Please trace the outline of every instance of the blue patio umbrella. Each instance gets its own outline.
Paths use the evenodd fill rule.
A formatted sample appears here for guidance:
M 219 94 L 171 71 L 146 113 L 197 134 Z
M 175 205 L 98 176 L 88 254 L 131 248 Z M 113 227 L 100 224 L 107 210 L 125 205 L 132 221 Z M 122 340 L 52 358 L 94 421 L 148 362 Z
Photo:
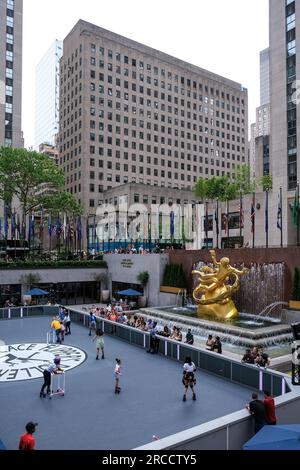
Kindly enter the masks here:
M 34 288 L 29 291 L 25 293 L 25 295 L 32 296 L 41 296 L 49 294 L 48 292 L 38 288 Z
M 300 450 L 300 424 L 293 424 L 289 425 L 273 425 L 265 426 L 251 439 L 243 446 L 243 450 Z
M 117 293 L 118 295 L 127 296 L 140 296 L 144 295 L 140 292 L 133 289 L 126 289 L 128 290 L 118 291 Z

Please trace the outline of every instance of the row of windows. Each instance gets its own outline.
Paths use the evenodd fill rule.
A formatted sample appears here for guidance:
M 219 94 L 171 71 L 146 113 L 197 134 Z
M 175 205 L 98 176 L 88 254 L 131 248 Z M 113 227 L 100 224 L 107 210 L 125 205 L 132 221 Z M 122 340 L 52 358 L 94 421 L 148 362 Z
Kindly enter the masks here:
M 121 103 L 116 103 L 116 111 L 122 111 L 125 113 L 131 113 L 134 115 L 138 114 L 141 118 L 146 116 L 149 120 L 153 119 L 157 121 L 164 122 L 171 122 L 172 117 L 170 116 L 149 110 L 145 112 L 144 108 L 134 106 L 130 106 L 124 102 L 121 109 Z M 106 115 L 103 109 L 92 106 L 90 109 L 90 116 L 97 116 L 101 119 L 105 118 L 111 121 L 114 119 L 118 122 L 121 122 L 121 115 L 117 113 L 114 115 L 113 111 L 107 111 Z M 174 108 L 173 116 L 179 116 L 197 122 L 203 122 L 203 115 L 189 112 L 185 112 L 183 109 L 179 114 L 178 108 Z M 235 122 L 235 117 L 228 114 L 227 113 L 226 118 L 227 121 Z M 225 121 L 225 114 L 221 113 L 221 118 Z M 242 126 L 244 126 L 245 122 L 243 118 L 241 121 Z M 225 128 L 225 123 L 222 123 L 222 128 Z M 66 115 L 66 108 L 64 111 L 64 118 Z M 217 111 L 216 116 L 219 119 L 219 115 Z M 62 113 L 61 115 L 61 120 L 63 120 Z M 124 122 L 126 122 L 124 116 Z M 244 130 L 242 127 L 242 133 Z
M 143 60 L 138 60 L 135 58 L 129 59 L 129 57 L 124 54 L 123 59 L 123 63 L 127 64 L 131 63 L 131 66 L 135 68 L 137 67 L 141 70 L 146 70 L 149 72 L 153 71 L 154 75 L 158 76 L 160 72 L 161 77 L 167 77 L 169 81 L 173 79 L 177 83 L 186 84 L 186 86 L 195 89 L 199 88 L 201 90 L 204 88 L 206 92 L 210 92 L 213 95 L 215 91 L 216 95 L 225 98 L 225 93 L 218 90 L 214 90 L 211 86 L 210 90 L 206 84 L 203 88 L 202 84 L 190 79 L 174 74 L 170 71 L 166 72 L 164 68 L 159 69 L 157 66 L 153 66 L 149 63 L 145 64 Z M 114 52 L 108 48 L 107 53 L 108 59 L 112 59 Z M 99 56 L 105 56 L 105 51 L 104 47 L 99 47 Z M 91 44 L 91 54 L 95 54 L 97 49 L 95 44 Z M 121 62 L 121 53 L 115 53 L 115 58 L 117 62 Z M 96 58 L 91 56 L 91 65 L 96 65 Z M 109 62 L 108 68 L 112 69 L 113 64 Z M 229 100 L 230 98 L 230 94 L 226 93 L 226 99 Z M 232 94 L 231 98 L 234 102 L 236 97 Z M 239 98 L 237 98 L 237 99 L 239 103 Z
M 296 78 L 296 40 L 295 17 L 295 1 L 286 0 L 286 41 L 287 59 L 286 63 L 287 77 L 287 117 L 288 135 L 287 140 L 288 158 L 287 165 L 288 185 L 288 189 L 294 189 L 297 184 L 297 137 L 296 133 L 297 119 L 297 112 L 296 105 L 294 101 L 294 91 L 292 83 Z M 268 173 L 269 169 L 269 158 L 264 158 L 264 168 Z
M 161 126 L 161 132 L 157 131 L 160 134 L 146 133 L 143 131 L 138 131 L 132 128 L 130 133 L 128 127 L 121 129 L 118 125 L 114 129 L 108 130 L 113 125 L 107 125 L 107 133 L 117 135 L 129 136 L 131 134 L 131 138 L 142 140 L 153 141 L 159 143 L 159 139 L 162 144 L 166 144 L 166 139 L 165 134 L 183 139 L 203 142 L 203 138 L 202 134 L 213 136 L 215 135 L 224 139 L 240 142 L 241 140 L 239 135 L 231 134 L 227 133 L 225 136 L 225 132 L 216 131 L 212 128 L 205 127 L 199 126 L 199 135 L 196 131 L 192 133 L 183 131 L 179 132 L 178 128 L 169 128 L 165 129 L 164 126 Z M 95 134 L 94 132 L 90 132 L 90 140 L 95 141 L 104 142 L 104 134 Z M 73 135 L 72 128 L 63 133 L 64 139 L 69 136 L 69 134 Z M 112 145 L 112 137 L 107 135 L 107 143 Z M 204 136 L 205 143 L 209 144 L 209 138 Z M 213 146 L 215 141 L 214 139 L 210 139 L 211 146 Z M 244 140 L 242 137 L 242 141 L 244 144 Z M 95 128 L 91 127 L 93 131 Z

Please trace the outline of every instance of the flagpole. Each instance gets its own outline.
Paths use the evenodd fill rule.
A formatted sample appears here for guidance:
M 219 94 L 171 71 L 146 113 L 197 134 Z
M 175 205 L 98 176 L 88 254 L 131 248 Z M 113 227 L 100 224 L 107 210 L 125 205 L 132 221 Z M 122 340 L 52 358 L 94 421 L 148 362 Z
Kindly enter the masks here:
M 205 244 L 207 250 L 208 248 L 208 203 L 207 199 L 205 203 L 206 205 L 205 222 L 205 238 L 206 236 Z
M 240 233 L 240 247 L 243 247 L 242 238 L 242 209 L 243 211 L 242 204 L 242 192 L 240 192 L 240 210 L 239 217 Z
M 253 209 L 252 220 L 252 247 L 255 248 L 255 192 L 253 192 L 252 207 L 253 205 L 252 211 Z
M 229 201 L 228 199 L 226 203 L 227 219 L 227 248 L 231 247 L 229 245 Z
M 217 228 L 216 226 L 217 241 L 216 246 L 218 250 L 219 248 L 219 202 L 217 198 L 216 216 L 216 220 Z
M 297 184 L 297 211 L 298 209 L 297 216 L 297 245 L 299 248 L 300 244 L 300 232 L 299 227 L 300 229 L 299 210 L 299 184 Z
M 282 208 L 283 210 L 282 203 L 282 187 L 280 187 L 280 206 L 281 210 L 280 217 L 281 217 L 280 224 L 281 242 L 281 249 L 283 246 L 283 217 Z
M 268 187 L 266 190 L 265 207 L 265 224 L 266 242 L 266 248 L 268 248 L 268 212 L 269 198 Z

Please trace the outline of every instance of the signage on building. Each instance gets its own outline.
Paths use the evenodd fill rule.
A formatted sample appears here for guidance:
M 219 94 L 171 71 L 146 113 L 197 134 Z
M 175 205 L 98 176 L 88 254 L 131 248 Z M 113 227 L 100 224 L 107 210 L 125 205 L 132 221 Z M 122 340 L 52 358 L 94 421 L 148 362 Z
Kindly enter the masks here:
M 132 268 L 134 264 L 132 260 L 130 259 L 122 259 L 121 264 L 122 267 L 125 268 Z
M 18 343 L 20 344 L 0 345 L 0 382 L 10 382 L 34 379 L 43 377 L 43 371 L 48 365 L 53 364 L 54 356 L 59 353 L 61 359 L 61 367 L 65 372 L 82 364 L 86 358 L 86 353 L 80 349 L 75 347 L 57 344 L 35 343 Z

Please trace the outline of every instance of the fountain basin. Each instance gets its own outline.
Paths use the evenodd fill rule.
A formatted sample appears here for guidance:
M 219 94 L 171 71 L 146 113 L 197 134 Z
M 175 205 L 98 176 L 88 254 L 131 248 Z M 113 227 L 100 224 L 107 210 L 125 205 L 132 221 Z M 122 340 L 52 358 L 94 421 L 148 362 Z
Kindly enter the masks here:
M 287 344 L 293 341 L 291 326 L 287 324 L 269 321 L 264 321 L 263 325 L 259 324 L 261 320 L 255 321 L 255 317 L 251 315 L 242 315 L 234 322 L 217 322 L 186 315 L 181 315 L 179 312 L 186 309 L 175 307 L 165 307 L 161 308 L 151 308 L 141 309 L 141 313 L 160 320 L 170 326 L 176 325 L 184 329 L 191 328 L 194 335 L 205 338 L 210 334 L 216 335 L 220 336 L 222 342 L 245 347 L 245 348 L 259 345 L 266 347 L 281 344 Z M 237 322 L 245 322 L 241 327 Z

